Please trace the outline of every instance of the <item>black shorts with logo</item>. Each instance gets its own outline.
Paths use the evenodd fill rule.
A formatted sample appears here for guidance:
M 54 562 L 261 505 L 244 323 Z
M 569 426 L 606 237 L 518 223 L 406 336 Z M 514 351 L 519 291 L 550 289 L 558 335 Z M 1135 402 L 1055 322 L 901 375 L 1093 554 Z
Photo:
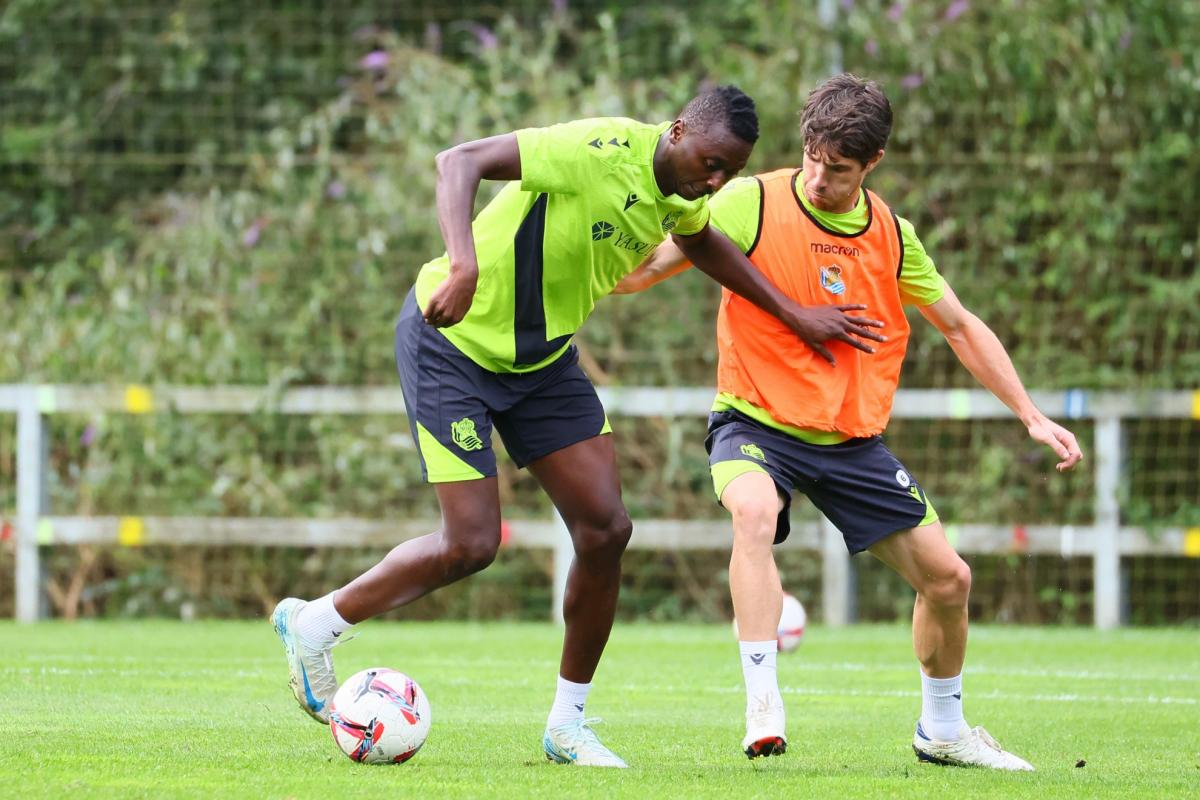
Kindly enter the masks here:
M 477 479 L 496 475 L 496 461 L 491 434 L 493 425 L 518 468 L 571 445 L 610 431 L 606 415 L 592 384 L 579 366 L 577 350 L 573 345 L 553 363 L 535 372 L 504 374 L 487 371 L 455 347 L 437 329 L 425 322 L 411 290 L 405 301 L 396 326 L 395 353 L 412 436 L 420 452 L 423 478 L 432 483 Z
M 766 426 L 735 411 L 727 410 L 711 413 L 706 444 L 711 468 L 723 462 L 750 462 L 746 467 L 769 474 L 785 499 L 777 523 L 775 543 L 783 542 L 790 532 L 789 512 L 792 490 L 801 491 L 839 529 L 851 554 L 861 552 L 892 533 L 936 521 L 937 516 L 916 480 L 878 437 L 860 438 L 833 445 L 813 445 Z

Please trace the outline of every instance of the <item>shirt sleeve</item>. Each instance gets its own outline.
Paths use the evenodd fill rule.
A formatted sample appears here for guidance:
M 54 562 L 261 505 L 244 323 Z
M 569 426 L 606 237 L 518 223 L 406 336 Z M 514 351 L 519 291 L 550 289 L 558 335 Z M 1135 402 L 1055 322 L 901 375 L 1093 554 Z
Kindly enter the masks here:
M 744 253 L 748 253 L 758 239 L 762 195 L 759 181 L 753 177 L 737 178 L 725 186 L 709 201 L 712 217 L 712 223 Z
M 902 303 L 921 306 L 929 305 L 941 299 L 945 292 L 945 283 L 915 232 L 913 225 L 904 218 L 897 217 L 904 249 L 904 259 L 899 281 Z
M 521 187 L 523 191 L 539 193 L 574 194 L 586 187 L 593 165 L 588 152 L 588 141 L 595 136 L 595 121 L 581 120 L 539 128 L 529 128 L 516 131 L 521 163 Z
M 682 236 L 690 236 L 698 233 L 703 230 L 710 220 L 710 206 L 706 198 L 697 203 L 692 211 L 681 216 L 672 232 Z

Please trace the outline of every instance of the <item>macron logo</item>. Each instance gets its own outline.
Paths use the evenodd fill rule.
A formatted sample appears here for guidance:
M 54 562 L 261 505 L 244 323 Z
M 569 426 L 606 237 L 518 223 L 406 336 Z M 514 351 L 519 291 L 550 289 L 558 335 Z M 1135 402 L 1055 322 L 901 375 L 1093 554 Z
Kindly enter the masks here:
M 639 202 L 639 198 L 636 193 L 630 192 L 627 196 L 625 201 L 624 208 L 626 211 L 634 205 Z
M 765 654 L 751 654 L 750 657 L 751 661 L 756 665 L 761 665 L 765 658 Z

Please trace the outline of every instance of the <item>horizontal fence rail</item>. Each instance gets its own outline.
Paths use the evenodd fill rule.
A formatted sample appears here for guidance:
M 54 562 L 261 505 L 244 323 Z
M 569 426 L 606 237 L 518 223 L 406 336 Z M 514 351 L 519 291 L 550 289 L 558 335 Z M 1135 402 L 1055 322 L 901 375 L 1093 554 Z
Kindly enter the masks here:
M 46 503 L 46 417 L 58 413 L 261 413 L 350 415 L 405 414 L 399 388 L 359 387 L 245 387 L 0 385 L 0 412 L 17 414 L 17 521 L 16 604 L 18 620 L 35 621 L 41 614 L 40 546 L 91 543 L 137 547 L 150 545 L 389 546 L 438 528 L 438 520 L 407 520 L 174 517 L 77 517 L 48 515 Z M 1121 555 L 1181 555 L 1200 557 L 1200 528 L 1145 529 L 1120 525 L 1118 493 L 1122 477 L 1122 418 L 1200 418 L 1200 390 L 1132 393 L 1067 390 L 1031 393 L 1036 403 L 1052 417 L 1096 421 L 1094 524 L 1089 526 L 945 524 L 948 538 L 959 552 L 969 554 L 1038 554 L 1092 557 L 1094 568 L 1094 623 L 1102 629 L 1120 624 L 1121 592 L 1119 568 Z M 841 534 L 825 521 L 798 523 L 783 547 L 822 552 L 823 610 L 827 624 L 851 622 L 853 580 Z M 598 390 L 607 411 L 612 415 L 662 417 L 697 416 L 709 412 L 714 392 L 707 388 L 604 388 Z M 931 419 L 995 419 L 1011 414 L 992 394 L 982 390 L 900 390 L 895 401 L 893 417 Z M 728 522 L 720 520 L 637 519 L 632 549 L 726 549 L 731 544 Z M 558 618 L 572 552 L 563 522 L 554 520 L 506 520 L 506 546 L 553 549 L 555 556 L 555 614 Z

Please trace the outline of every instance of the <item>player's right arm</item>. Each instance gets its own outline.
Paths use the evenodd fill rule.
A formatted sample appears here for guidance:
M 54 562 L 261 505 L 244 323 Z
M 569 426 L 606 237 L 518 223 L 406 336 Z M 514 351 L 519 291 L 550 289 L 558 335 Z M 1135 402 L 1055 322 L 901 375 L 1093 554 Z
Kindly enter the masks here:
M 430 324 L 439 327 L 451 326 L 462 320 L 471 306 L 478 279 L 478 264 L 471 224 L 476 196 L 480 182 L 485 179 L 508 181 L 521 179 L 521 162 L 516 133 L 509 133 L 464 143 L 439 153 L 437 157 L 436 205 L 439 224 L 449 259 L 449 274 L 445 281 L 435 289 L 424 309 L 425 320 Z

